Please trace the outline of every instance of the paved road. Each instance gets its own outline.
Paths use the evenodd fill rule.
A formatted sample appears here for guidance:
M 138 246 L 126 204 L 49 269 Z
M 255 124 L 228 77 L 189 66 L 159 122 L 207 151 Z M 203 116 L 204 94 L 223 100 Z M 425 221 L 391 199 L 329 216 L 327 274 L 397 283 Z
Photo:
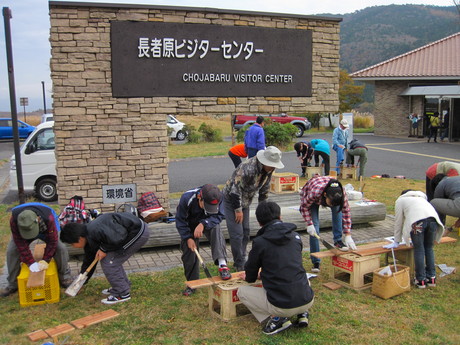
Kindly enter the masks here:
M 427 143 L 424 139 L 402 138 L 390 138 L 364 134 L 355 136 L 369 147 L 365 176 L 388 174 L 392 177 L 400 175 L 413 179 L 425 179 L 425 170 L 433 163 L 446 160 L 460 162 L 460 143 Z M 170 192 L 178 192 L 207 183 L 218 184 L 224 184 L 231 175 L 234 168 L 229 156 L 193 159 L 187 159 L 172 161 L 169 166 Z M 285 168 L 276 172 L 290 172 L 301 173 L 299 162 L 294 151 L 283 153 L 283 161 Z M 321 134 L 313 136 L 305 135 L 301 140 L 310 140 L 316 138 L 324 139 L 330 142 L 332 134 Z M 331 165 L 334 166 L 336 157 L 335 151 L 331 151 Z
M 365 176 L 388 174 L 392 177 L 399 175 L 414 179 L 425 179 L 424 173 L 427 167 L 436 162 L 446 160 L 460 162 L 460 143 L 427 143 L 425 139 L 403 138 L 390 138 L 365 134 L 359 135 L 355 134 L 355 137 L 361 140 L 369 147 L 368 160 Z M 194 158 L 171 161 L 169 166 L 170 192 L 180 192 L 206 183 L 219 184 L 224 184 L 231 175 L 234 168 L 229 156 L 221 156 L 219 157 Z M 13 152 L 13 144 L 11 140 L 0 144 L 0 193 L 1 187 L 7 179 L 9 171 L 9 165 L 8 161 Z M 291 172 L 300 173 L 300 165 L 294 151 L 283 153 L 283 161 L 285 168 L 277 172 Z M 16 193 L 8 192 L 7 185 L 0 198 L 5 203 L 12 203 L 16 198 Z M 324 139 L 330 142 L 332 134 L 305 135 L 301 140 L 310 140 L 316 138 Z M 335 165 L 335 151 L 331 152 L 331 165 Z

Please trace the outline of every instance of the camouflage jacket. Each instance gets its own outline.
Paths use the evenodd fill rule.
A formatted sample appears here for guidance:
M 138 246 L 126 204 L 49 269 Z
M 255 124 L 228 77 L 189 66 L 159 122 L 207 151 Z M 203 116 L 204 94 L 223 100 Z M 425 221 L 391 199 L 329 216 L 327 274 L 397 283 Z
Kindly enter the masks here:
M 263 170 L 263 165 L 257 160 L 257 156 L 250 159 L 240 164 L 234 171 L 230 179 L 227 181 L 223 191 L 224 198 L 231 203 L 235 211 L 241 211 L 241 209 L 249 207 L 255 194 L 259 191 L 259 202 L 267 199 L 269 190 L 271 177 L 273 172 L 268 173 Z

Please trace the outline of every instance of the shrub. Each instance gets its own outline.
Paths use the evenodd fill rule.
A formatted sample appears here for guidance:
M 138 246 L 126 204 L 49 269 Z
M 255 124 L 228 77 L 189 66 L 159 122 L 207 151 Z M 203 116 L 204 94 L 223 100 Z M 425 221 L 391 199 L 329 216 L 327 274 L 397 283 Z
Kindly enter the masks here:
M 354 128 L 369 128 L 373 126 L 374 124 L 373 118 L 370 116 L 355 116 L 353 120 L 353 124 Z
M 191 125 L 185 125 L 183 129 L 184 130 L 188 133 L 187 139 L 188 139 L 187 143 L 191 143 L 195 144 L 200 142 L 201 140 L 202 142 L 202 135 L 196 131 L 195 127 Z
M 198 131 L 202 133 L 202 135 L 203 141 L 208 142 L 219 142 L 223 141 L 221 130 L 213 128 L 212 126 L 205 124 L 207 123 L 202 123 L 199 128 Z
M 266 146 L 276 146 L 281 150 L 290 146 L 293 138 L 295 138 L 296 132 L 298 131 L 297 127 L 289 123 L 287 124 L 282 124 L 274 122 L 269 119 L 265 119 L 264 131 L 265 135 Z M 245 134 L 250 125 L 247 125 L 240 129 L 237 134 L 236 139 L 239 142 L 243 142 Z

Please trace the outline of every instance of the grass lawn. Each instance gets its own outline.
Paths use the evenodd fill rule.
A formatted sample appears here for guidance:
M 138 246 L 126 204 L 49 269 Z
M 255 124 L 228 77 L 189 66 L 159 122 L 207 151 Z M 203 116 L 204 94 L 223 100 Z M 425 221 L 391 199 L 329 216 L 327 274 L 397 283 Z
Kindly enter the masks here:
M 291 329 L 278 335 L 269 337 L 261 333 L 261 327 L 251 315 L 238 318 L 229 322 L 223 322 L 209 314 L 206 290 L 200 290 L 192 297 L 184 297 L 180 294 L 184 280 L 182 267 L 162 272 L 131 274 L 133 298 L 128 302 L 112 306 L 101 305 L 100 300 L 104 296 L 99 292 L 108 286 L 105 278 L 94 278 L 76 298 L 69 298 L 62 293 L 60 303 L 23 308 L 19 306 L 17 294 L 3 299 L 0 320 L 3 330 L 0 334 L 0 344 L 41 344 L 46 341 L 32 343 L 26 336 L 31 331 L 52 327 L 111 308 L 121 313 L 119 317 L 84 329 L 71 332 L 65 344 L 121 344 L 281 344 L 452 344 L 460 344 L 460 335 L 458 331 L 460 303 L 458 297 L 460 278 L 457 273 L 438 279 L 438 288 L 416 289 L 388 300 L 383 300 L 371 294 L 370 290 L 356 291 L 344 288 L 332 292 L 321 285 L 329 281 L 327 258 L 321 272 L 312 282 L 316 297 L 310 315 L 310 326 L 306 329 Z M 423 189 L 425 181 L 389 179 L 366 179 L 365 196 L 370 199 L 376 199 L 386 204 L 388 213 L 392 214 L 394 201 L 404 188 Z M 436 262 L 454 266 L 460 266 L 458 243 L 435 246 Z M 0 205 L 0 264 L 4 264 L 5 248 L 10 235 L 8 222 L 10 205 Z M 304 253 L 305 266 L 309 268 L 309 255 Z M 448 217 L 447 224 L 452 225 L 455 219 Z M 215 267 L 210 267 L 213 274 L 217 274 Z M 452 237 L 458 238 L 458 233 L 450 233 Z M 60 337 L 60 341 L 66 339 L 65 335 Z M 358 182 L 352 184 L 357 188 Z

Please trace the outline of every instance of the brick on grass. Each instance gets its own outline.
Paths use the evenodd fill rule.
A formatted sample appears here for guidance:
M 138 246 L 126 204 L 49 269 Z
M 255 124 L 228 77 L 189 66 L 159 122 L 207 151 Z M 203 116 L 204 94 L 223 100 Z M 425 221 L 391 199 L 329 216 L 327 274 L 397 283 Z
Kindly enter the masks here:
M 30 333 L 27 335 L 30 340 L 32 341 L 36 341 L 45 339 L 49 337 L 49 335 L 43 330 L 41 329 Z
M 119 315 L 120 314 L 112 309 L 110 309 L 105 311 L 87 316 L 76 320 L 71 321 L 70 323 L 78 329 L 81 329 L 97 323 L 105 321 L 113 318 Z

